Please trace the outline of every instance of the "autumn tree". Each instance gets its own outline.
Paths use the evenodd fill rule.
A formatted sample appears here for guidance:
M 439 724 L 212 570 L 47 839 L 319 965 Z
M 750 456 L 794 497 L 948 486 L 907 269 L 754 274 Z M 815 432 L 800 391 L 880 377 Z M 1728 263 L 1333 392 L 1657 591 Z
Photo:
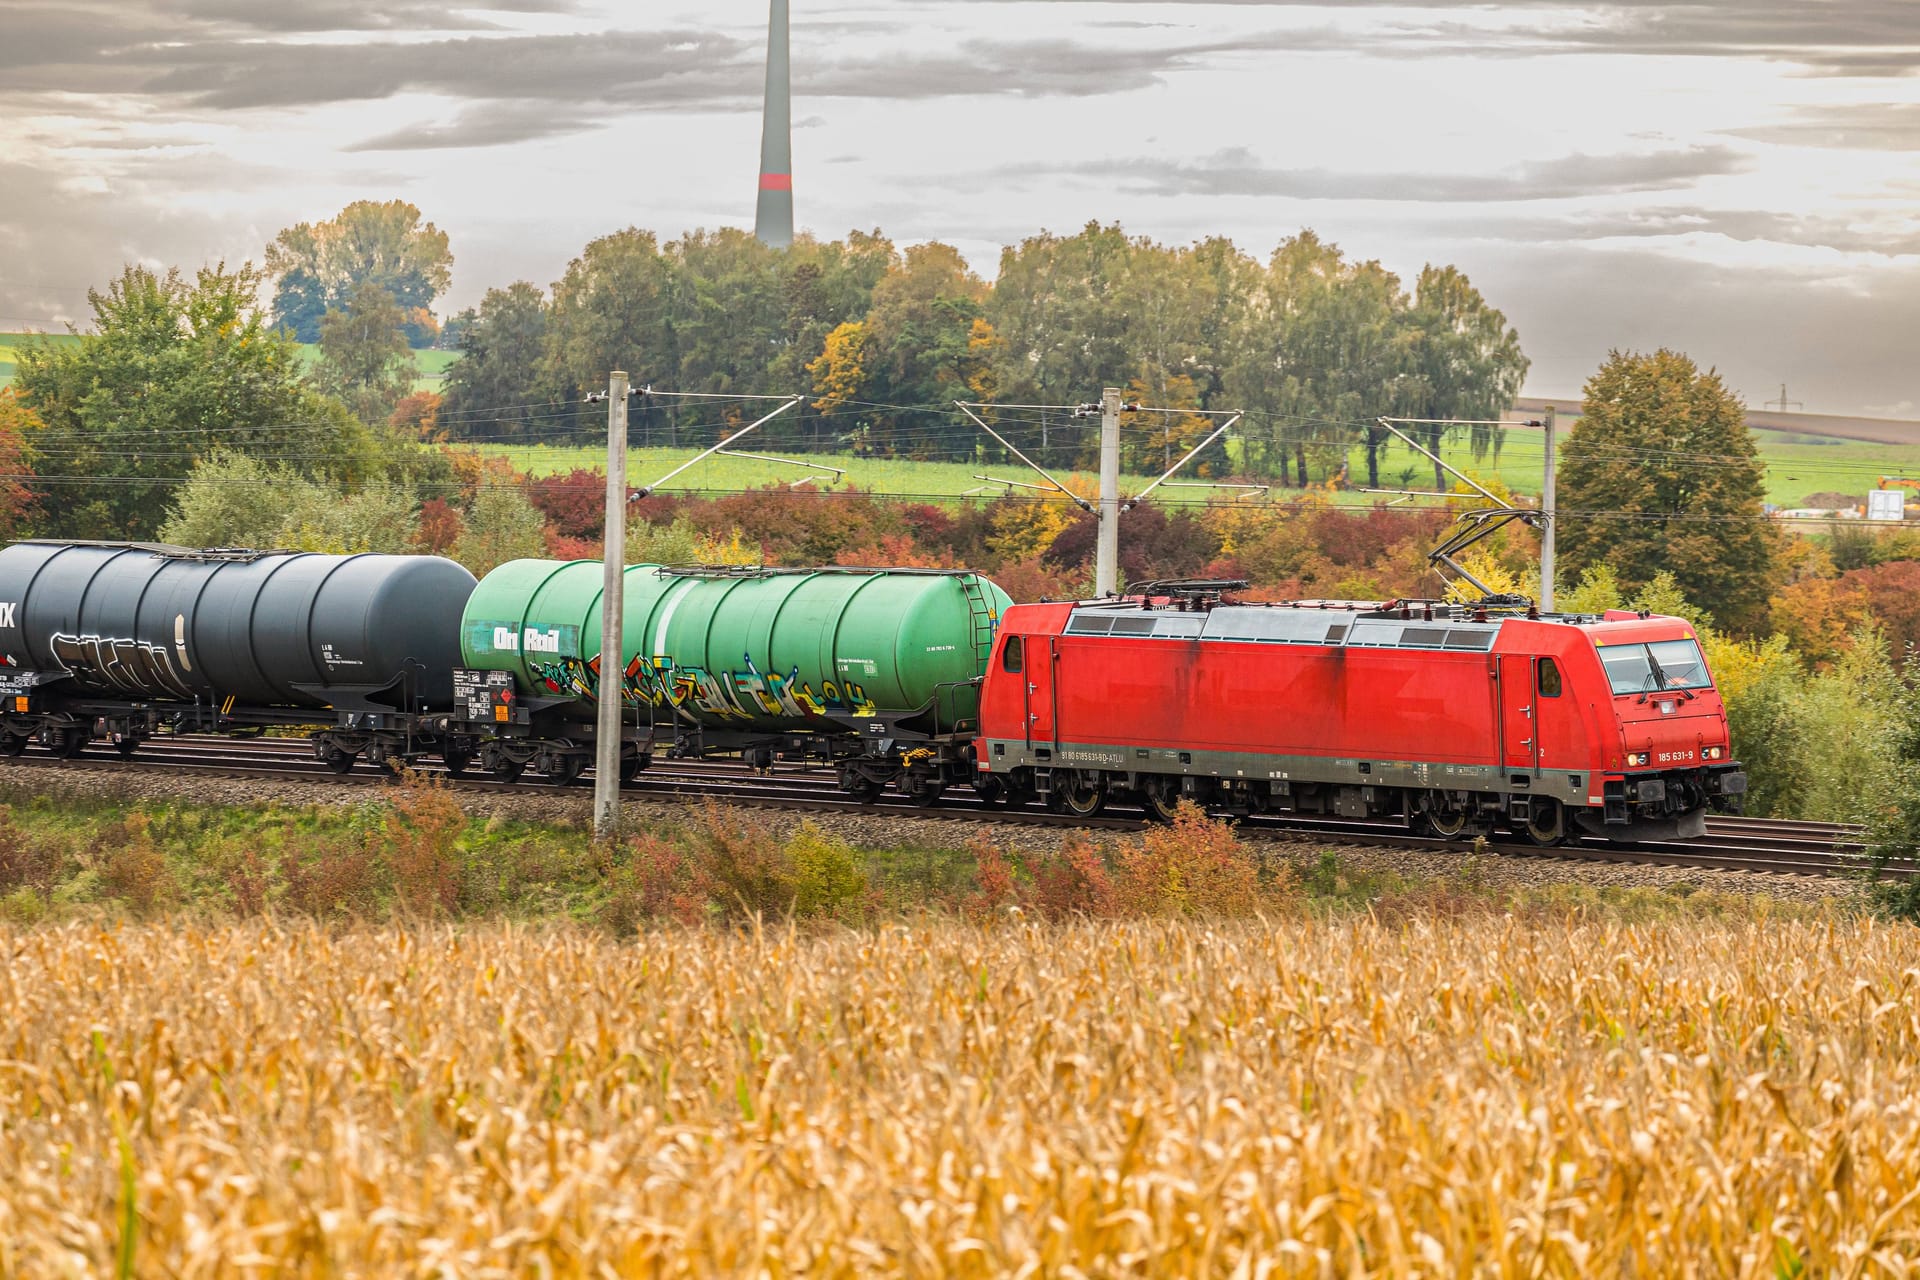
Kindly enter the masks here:
M 192 278 L 130 266 L 104 289 L 89 291 L 93 328 L 75 343 L 28 342 L 19 348 L 15 387 L 22 403 L 46 424 L 30 441 L 36 471 L 59 485 L 59 502 L 47 504 L 36 523 L 42 532 L 59 537 L 138 538 L 151 536 L 163 518 L 179 479 L 218 448 L 262 458 L 292 457 L 301 472 L 342 485 L 358 485 L 393 463 L 385 442 L 333 401 L 306 386 L 295 344 L 270 326 L 256 303 L 261 276 L 250 264 L 231 271 L 223 264 L 201 270 Z
M 12 388 L 0 388 L 0 540 L 10 540 L 17 536 L 38 507 L 32 484 L 34 477 L 28 459 L 28 438 L 43 427 L 38 417 L 22 403 Z
M 673 291 L 672 270 L 654 234 L 631 227 L 590 242 L 553 287 L 545 328 L 545 354 L 541 377 L 548 392 L 557 400 L 578 401 L 583 394 L 604 389 L 609 370 L 626 369 L 637 387 L 656 381 L 667 386 L 679 371 L 671 314 Z M 646 441 L 654 424 L 649 408 L 641 406 L 633 416 L 632 425 L 639 440 Z M 511 375 L 503 365 L 487 375 L 486 385 L 497 389 L 508 385 Z M 529 299 L 523 294 L 513 305 L 523 308 Z M 662 443 L 679 443 L 672 435 Z
M 837 409 L 853 396 L 864 402 L 852 417 L 870 447 L 911 456 L 971 455 L 975 444 L 972 433 L 954 421 L 951 401 L 991 399 L 997 338 L 981 311 L 989 289 L 953 247 L 935 242 L 912 247 L 875 288 L 870 313 L 855 329 L 844 325 L 829 335 L 830 351 L 812 366 L 820 402 Z
M 448 553 L 479 577 L 511 559 L 544 557 L 547 547 L 544 516 L 520 488 L 499 483 L 481 486 L 464 517 L 464 529 Z
M 1404 416 L 1434 420 L 1461 420 L 1473 423 L 1467 430 L 1474 458 L 1497 450 L 1501 436 L 1488 422 L 1498 421 L 1513 404 L 1531 364 L 1521 351 L 1518 334 L 1456 268 L 1429 266 L 1423 270 L 1416 286 L 1412 308 L 1404 320 L 1403 365 L 1395 398 Z M 1422 427 L 1430 452 L 1439 453 L 1447 427 L 1436 421 Z M 1443 468 L 1434 463 L 1435 489 L 1449 487 Z
M 539 437 L 558 419 L 539 404 L 547 398 L 543 386 L 547 354 L 548 304 L 542 291 L 524 280 L 486 293 L 477 309 L 462 313 L 458 346 L 460 356 L 447 371 L 443 385 L 444 398 L 440 414 L 448 438 Z
M 404 200 L 362 201 L 351 203 L 331 220 L 299 224 L 281 231 L 267 250 L 266 268 L 277 281 L 273 307 L 276 323 L 292 332 L 299 342 L 319 341 L 323 316 L 344 306 L 360 286 L 370 284 L 385 290 L 402 312 L 401 326 L 412 347 L 430 346 L 438 330 L 429 308 L 450 283 L 452 258 L 447 235 L 430 222 L 423 223 L 420 209 Z
M 322 316 L 319 339 L 320 358 L 314 372 L 315 382 L 325 392 L 342 400 L 365 422 L 385 422 L 403 397 L 410 393 L 418 369 L 402 328 L 404 313 L 391 295 L 379 285 L 369 282 L 358 284 L 340 306 Z
M 1638 587 L 1668 569 L 1688 598 L 1737 631 L 1752 631 L 1764 625 L 1775 553 L 1774 536 L 1763 518 L 1764 471 L 1741 404 L 1714 371 L 1703 372 L 1684 354 L 1664 349 L 1650 354 L 1616 351 L 1586 385 L 1583 414 L 1568 437 L 1559 485 L 1559 550 L 1570 575 L 1599 564 L 1610 565 L 1624 586 Z

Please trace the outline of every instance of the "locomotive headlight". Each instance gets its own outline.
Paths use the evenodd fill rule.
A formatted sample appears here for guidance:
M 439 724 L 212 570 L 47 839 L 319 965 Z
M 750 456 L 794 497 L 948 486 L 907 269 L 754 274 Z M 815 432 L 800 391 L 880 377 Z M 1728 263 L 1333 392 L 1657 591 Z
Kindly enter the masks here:
M 1721 746 L 1708 746 L 1703 748 L 1703 758 L 1708 761 L 1717 761 L 1723 759 L 1726 754 L 1726 748 Z
M 1644 767 L 1650 763 L 1651 752 L 1640 752 L 1638 753 L 1628 753 L 1627 758 L 1627 764 L 1631 767 Z

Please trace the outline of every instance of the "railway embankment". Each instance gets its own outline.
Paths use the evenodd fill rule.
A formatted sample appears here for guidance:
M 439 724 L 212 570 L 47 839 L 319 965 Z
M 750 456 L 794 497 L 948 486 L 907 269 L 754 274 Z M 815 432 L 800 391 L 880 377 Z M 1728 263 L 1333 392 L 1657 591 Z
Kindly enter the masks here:
M 1075 850 L 1091 850 L 1105 867 L 1120 866 L 1146 835 L 1144 824 L 1117 819 L 1091 827 L 1052 822 L 1046 814 L 993 814 L 965 809 L 808 808 L 779 793 L 756 803 L 723 771 L 708 771 L 719 794 L 628 794 L 627 842 L 611 856 L 588 849 L 589 789 L 479 784 L 406 788 L 375 775 L 253 776 L 148 768 L 112 761 L 15 761 L 0 770 L 0 795 L 28 840 L 52 841 L 70 887 L 63 896 L 49 878 L 39 896 L 49 909 L 125 908 L 107 866 L 130 827 L 154 847 L 162 887 L 149 905 L 282 906 L 339 915 L 382 914 L 406 896 L 394 889 L 389 846 L 418 841 L 406 809 L 422 791 L 437 798 L 445 886 L 433 905 L 449 914 L 604 915 L 624 884 L 659 868 L 633 870 L 632 846 L 684 862 L 665 877 L 694 893 L 719 825 L 756 844 L 750 856 L 780 862 L 784 851 L 826 848 L 847 868 L 862 919 L 924 908 L 965 911 L 981 906 L 981 850 L 991 849 L 1027 884 Z M 1496 847 L 1396 847 L 1332 833 L 1254 827 L 1229 835 L 1239 856 L 1288 886 L 1286 907 L 1338 910 L 1592 909 L 1629 918 L 1678 914 L 1857 909 L 1858 886 L 1843 878 L 1509 854 Z M 353 882 L 332 901 L 313 898 L 311 880 L 321 870 Z M 0 897 L 22 886 L 0 883 Z

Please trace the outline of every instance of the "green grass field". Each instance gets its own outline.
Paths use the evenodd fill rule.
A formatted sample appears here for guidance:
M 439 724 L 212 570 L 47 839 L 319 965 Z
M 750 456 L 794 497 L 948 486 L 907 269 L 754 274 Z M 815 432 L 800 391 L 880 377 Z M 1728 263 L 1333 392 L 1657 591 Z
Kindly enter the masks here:
M 1839 492 L 1861 501 L 1882 475 L 1920 475 L 1920 449 L 1837 440 L 1814 441 L 1770 431 L 1755 432 L 1767 467 L 1767 500 L 1783 507 L 1805 506 L 1810 495 Z M 844 456 L 787 454 L 795 460 L 845 471 L 831 482 L 883 493 L 953 498 L 977 491 L 998 495 L 1004 488 L 977 479 L 982 473 L 999 479 L 1037 482 L 1038 478 L 1019 466 L 876 460 Z M 1538 497 L 1544 455 L 1540 436 L 1515 434 L 1498 457 L 1475 461 L 1464 445 L 1444 451 L 1448 461 L 1485 482 L 1496 477 L 1516 493 Z M 670 490 L 730 491 L 776 483 L 796 483 L 809 474 L 804 468 L 715 456 L 672 480 Z M 515 467 L 535 477 L 563 474 L 577 468 L 600 469 L 605 455 L 598 447 L 482 446 L 482 452 L 508 458 Z M 1382 487 L 1430 491 L 1434 486 L 1432 465 L 1409 450 L 1397 447 L 1384 453 L 1381 466 Z M 691 449 L 634 449 L 629 458 L 630 480 L 636 487 L 651 483 L 694 455 Z M 1170 503 L 1220 501 L 1233 497 L 1232 491 L 1164 487 L 1155 496 Z M 1355 446 L 1346 455 L 1351 486 L 1365 483 L 1365 451 Z M 1333 496 L 1341 505 L 1368 505 L 1385 499 L 1350 488 Z M 1090 474 L 1059 477 L 1072 489 L 1090 496 L 1098 486 Z M 1131 475 L 1122 477 L 1122 492 L 1138 492 L 1154 477 Z M 1323 450 L 1312 461 L 1316 479 L 1338 458 Z M 829 483 L 827 472 L 815 471 L 815 486 Z M 1275 488 L 1271 496 L 1284 497 L 1294 492 Z

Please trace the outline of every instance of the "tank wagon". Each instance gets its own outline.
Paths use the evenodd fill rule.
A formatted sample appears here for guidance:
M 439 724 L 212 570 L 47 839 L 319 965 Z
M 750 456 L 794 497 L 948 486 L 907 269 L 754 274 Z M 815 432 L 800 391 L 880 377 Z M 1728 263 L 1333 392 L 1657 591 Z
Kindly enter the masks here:
M 17 755 L 35 738 L 62 755 L 76 755 L 99 736 L 128 756 L 157 731 L 259 733 L 271 726 L 325 724 L 314 736 L 316 754 L 342 772 L 363 754 L 376 762 L 441 750 L 459 646 L 453 624 L 476 581 L 462 566 L 438 557 L 199 550 L 156 544 L 26 541 L 0 550 L 0 753 Z
M 780 759 L 817 759 L 837 766 L 844 789 L 869 797 L 890 783 L 929 804 L 947 785 L 973 781 L 971 741 L 977 729 L 978 688 L 997 624 L 1010 600 L 994 583 L 976 574 L 956 571 L 840 568 L 795 570 L 637 565 L 626 569 L 618 677 L 623 717 L 622 771 L 629 776 L 646 766 L 658 744 L 676 757 L 735 752 L 756 768 Z M 483 578 L 467 603 L 459 628 L 463 666 L 455 673 L 457 738 L 477 745 L 484 766 L 499 777 L 514 778 L 530 767 L 562 782 L 576 776 L 593 758 L 596 715 L 605 673 L 600 651 L 603 569 L 599 561 L 522 560 L 503 565 Z
M 1615 611 L 1599 616 L 1542 616 L 1523 603 L 1507 608 L 1436 603 L 1235 605 L 1206 590 L 1117 600 L 1014 606 L 1007 612 L 983 688 L 977 783 L 985 795 L 1045 798 L 1055 808 L 1090 816 L 1111 796 L 1135 797 L 1163 816 L 1183 799 L 1230 810 L 1397 820 L 1443 838 L 1466 838 L 1503 826 L 1547 846 L 1581 832 L 1620 840 L 1698 837 L 1708 808 L 1736 808 L 1747 781 L 1730 752 L 1726 714 L 1691 626 L 1682 619 Z

